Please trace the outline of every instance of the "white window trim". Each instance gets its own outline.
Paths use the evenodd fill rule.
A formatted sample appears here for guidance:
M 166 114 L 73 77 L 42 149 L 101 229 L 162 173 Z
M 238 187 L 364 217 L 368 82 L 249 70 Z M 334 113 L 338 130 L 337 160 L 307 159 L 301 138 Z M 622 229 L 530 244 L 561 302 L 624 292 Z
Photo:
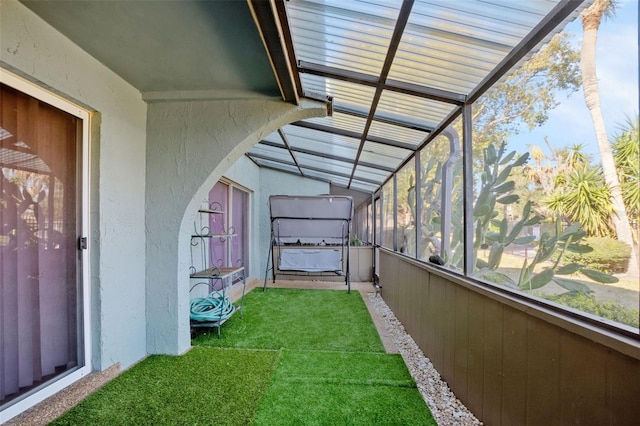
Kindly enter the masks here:
M 90 112 L 53 93 L 49 92 L 29 81 L 0 67 L 0 82 L 74 116 L 82 120 L 82 152 L 81 157 L 82 163 L 81 192 L 82 202 L 80 219 L 82 224 L 81 236 L 90 237 L 90 193 L 89 189 L 90 165 Z M 89 244 L 82 257 L 82 273 L 83 313 L 82 318 L 84 343 L 83 347 L 84 359 L 84 366 L 66 375 L 62 376 L 51 383 L 43 384 L 41 389 L 9 406 L 0 413 L 0 423 L 5 422 L 39 403 L 92 372 L 92 354 L 91 311 L 91 301 L 90 286 L 91 276 L 90 271 L 91 245 Z
M 252 217 L 251 213 L 253 200 L 253 191 L 244 186 L 224 177 L 223 177 L 218 181 L 228 186 L 227 197 L 227 221 L 226 225 L 228 228 L 233 216 L 233 197 L 232 193 L 234 188 L 246 193 L 249 197 L 248 201 L 247 220 L 247 229 L 244 231 L 247 232 L 247 245 L 244 249 L 251 259 L 250 251 L 252 235 Z M 232 242 L 228 238 L 226 247 L 228 255 L 232 253 Z M 246 263 L 246 259 L 242 259 L 245 264 L 245 274 L 250 269 Z M 227 262 L 231 264 L 228 266 L 233 266 L 233 260 L 228 256 Z

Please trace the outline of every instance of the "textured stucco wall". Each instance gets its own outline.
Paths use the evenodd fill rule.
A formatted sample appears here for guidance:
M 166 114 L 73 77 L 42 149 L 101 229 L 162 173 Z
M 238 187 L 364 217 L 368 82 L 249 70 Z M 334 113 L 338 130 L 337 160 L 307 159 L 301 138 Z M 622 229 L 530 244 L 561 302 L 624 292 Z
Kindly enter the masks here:
M 147 124 L 146 217 L 147 244 L 146 248 L 147 282 L 146 288 L 147 348 L 149 353 L 180 354 L 190 347 L 188 308 L 189 298 L 188 292 L 189 240 L 198 206 L 207 196 L 208 191 L 230 166 L 254 144 L 283 125 L 297 120 L 326 114 L 326 105 L 316 102 L 304 101 L 298 106 L 287 104 L 279 100 L 261 99 L 239 100 L 167 102 L 149 104 Z
M 94 369 L 104 369 L 117 362 L 126 367 L 146 356 L 144 307 L 145 301 L 145 245 L 144 210 L 146 105 L 141 99 L 140 93 L 52 28 L 20 3 L 12 0 L 1 0 L 0 5 L 0 65 L 35 82 L 41 87 L 46 88 L 95 112 L 92 122 L 91 201 L 91 233 L 90 246 L 92 258 L 91 273 L 93 359 Z

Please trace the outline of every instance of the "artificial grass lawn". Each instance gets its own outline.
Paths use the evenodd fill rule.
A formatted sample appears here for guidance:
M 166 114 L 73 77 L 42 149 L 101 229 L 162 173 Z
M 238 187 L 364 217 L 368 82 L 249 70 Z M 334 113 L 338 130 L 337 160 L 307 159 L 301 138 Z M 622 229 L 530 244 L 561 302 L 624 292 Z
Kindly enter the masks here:
M 193 338 L 193 348 L 183 356 L 151 356 L 129 369 L 52 423 L 58 425 L 274 425 L 436 425 L 400 355 L 386 353 L 364 302 L 358 292 L 322 290 L 269 289 L 264 294 L 261 289 L 248 293 L 245 298 L 243 319 L 237 314 L 223 325 L 220 340 L 215 330 Z
M 223 325 L 220 340 L 215 330 L 198 336 L 192 340 L 192 345 L 245 348 L 278 349 L 282 348 L 312 350 L 377 352 L 384 352 L 384 347 L 360 293 L 356 291 L 349 293 L 339 290 L 309 290 L 270 288 L 265 292 L 257 288 L 245 295 L 243 318 L 236 314 Z
M 56 420 L 51 425 L 223 425 L 237 425 L 250 424 L 262 395 L 273 375 L 279 355 L 278 351 L 244 350 L 194 347 L 183 356 L 151 356 L 123 373 Z
M 253 424 L 260 425 L 437 425 L 421 396 L 400 355 L 396 354 L 343 352 L 298 351 L 283 350 L 275 375 L 260 405 Z

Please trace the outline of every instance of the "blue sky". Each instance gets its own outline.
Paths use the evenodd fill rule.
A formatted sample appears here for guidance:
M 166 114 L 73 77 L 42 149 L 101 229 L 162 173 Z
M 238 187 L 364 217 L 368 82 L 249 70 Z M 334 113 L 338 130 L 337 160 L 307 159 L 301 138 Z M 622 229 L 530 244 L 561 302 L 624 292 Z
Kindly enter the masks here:
M 614 17 L 602 21 L 598 35 L 596 59 L 603 115 L 609 138 L 620 132 L 620 125 L 626 123 L 626 117 L 632 118 L 639 113 L 638 66 L 638 0 L 619 0 L 619 6 Z M 585 104 L 583 92 L 579 90 L 567 98 L 563 93 L 558 97 L 561 103 L 551 114 L 551 118 L 543 126 L 528 133 L 525 129 L 521 135 L 510 139 L 512 148 L 522 150 L 521 144 L 531 143 L 542 146 L 546 135 L 554 147 L 571 145 L 581 143 L 587 147 L 586 151 L 597 160 L 599 156 L 590 114 Z M 565 31 L 573 34 L 572 40 L 579 50 L 582 37 L 582 27 L 579 17 L 565 27 Z

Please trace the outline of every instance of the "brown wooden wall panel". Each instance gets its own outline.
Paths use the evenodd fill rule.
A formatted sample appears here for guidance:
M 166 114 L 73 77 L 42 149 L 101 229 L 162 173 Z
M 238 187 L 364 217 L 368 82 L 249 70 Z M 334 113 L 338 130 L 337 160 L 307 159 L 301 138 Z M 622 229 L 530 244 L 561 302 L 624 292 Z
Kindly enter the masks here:
M 503 402 L 503 379 L 504 375 L 503 366 L 503 339 L 504 319 L 503 315 L 504 311 L 501 305 L 494 301 L 490 300 L 484 300 L 484 318 L 483 325 L 484 329 L 483 338 L 483 359 L 484 363 L 483 368 L 482 387 L 479 391 L 475 385 L 471 391 L 470 389 L 470 394 L 478 392 L 482 400 L 482 410 L 474 411 L 474 406 L 470 404 L 469 409 L 480 417 L 483 418 L 486 424 L 490 424 L 497 425 L 501 424 L 501 417 Z
M 444 338 L 445 330 L 444 326 L 445 318 L 444 313 L 445 307 L 444 303 L 446 286 L 444 281 L 440 276 L 430 275 L 430 299 L 428 303 L 433 323 L 433 327 L 430 329 L 433 334 L 431 339 L 432 343 L 432 349 L 425 355 L 430 358 L 436 369 L 442 374 L 444 366 Z
M 468 292 L 469 319 L 468 340 L 468 353 L 467 357 L 468 371 L 467 398 L 467 407 L 478 416 L 483 418 L 483 393 L 485 362 L 484 344 L 487 332 L 485 328 L 485 300 L 478 295 L 472 292 Z
M 560 374 L 560 333 L 558 329 L 547 323 L 532 318 L 527 321 L 527 379 L 526 386 L 527 390 L 526 397 L 526 424 L 537 425 L 546 425 L 550 426 L 560 424 L 560 396 L 559 392 Z
M 419 321 L 421 325 L 421 335 L 415 337 L 416 342 L 421 348 L 429 345 L 429 331 L 431 327 L 431 319 L 429 310 L 430 288 L 430 276 L 425 274 L 419 269 L 417 269 L 417 275 L 419 286 L 419 293 L 417 293 L 418 311 L 417 321 Z
M 420 301 L 419 298 L 420 286 L 418 270 L 415 266 L 409 264 L 403 268 L 405 276 L 405 284 L 404 282 L 405 293 L 403 299 L 403 306 L 411 307 L 407 313 L 407 324 L 410 328 L 408 330 L 409 334 L 414 335 L 419 335 L 423 326 L 419 320 Z
M 607 366 L 607 351 L 602 345 L 596 345 L 578 336 L 563 335 L 560 344 L 560 393 L 562 400 L 560 411 L 561 424 L 589 424 L 592 419 L 603 419 L 607 417 L 607 413 L 610 409 L 606 396 L 607 368 L 593 369 L 593 365 Z M 588 353 L 588 358 L 573 355 Z M 594 404 L 593 397 L 599 402 Z
M 605 424 L 616 425 L 640 425 L 640 366 L 637 360 L 624 356 L 622 356 L 615 352 L 609 351 L 606 365 L 607 373 L 607 404 L 610 408 L 608 414 Z
M 503 392 L 503 404 L 501 421 L 502 425 L 525 425 L 527 386 L 527 365 L 528 361 L 527 342 L 527 318 L 515 309 L 503 307 L 503 343 L 502 348 Z
M 478 307 L 470 307 L 468 301 L 469 293 L 466 289 L 453 285 L 455 298 L 454 304 L 455 308 L 455 324 L 454 347 L 454 375 L 452 384 L 457 390 L 456 394 L 460 400 L 468 400 L 468 373 L 469 331 L 469 318 L 471 309 L 475 310 Z
M 455 375 L 455 296 L 456 286 L 451 285 L 445 281 L 444 298 L 442 305 L 442 310 L 444 319 L 443 328 L 444 337 L 443 358 L 443 368 L 440 372 L 441 376 L 448 382 L 452 389 L 455 385 L 454 379 Z
M 585 329 L 584 335 L 578 334 L 572 322 L 564 328 L 556 316 L 544 321 L 544 314 L 532 315 L 532 307 L 496 295 L 438 273 L 431 272 L 429 268 L 387 252 L 380 252 L 380 276 L 385 300 L 459 399 L 486 425 L 565 425 L 569 424 L 604 425 L 640 425 L 640 360 L 617 351 L 619 343 L 609 347 L 592 340 L 594 331 Z

